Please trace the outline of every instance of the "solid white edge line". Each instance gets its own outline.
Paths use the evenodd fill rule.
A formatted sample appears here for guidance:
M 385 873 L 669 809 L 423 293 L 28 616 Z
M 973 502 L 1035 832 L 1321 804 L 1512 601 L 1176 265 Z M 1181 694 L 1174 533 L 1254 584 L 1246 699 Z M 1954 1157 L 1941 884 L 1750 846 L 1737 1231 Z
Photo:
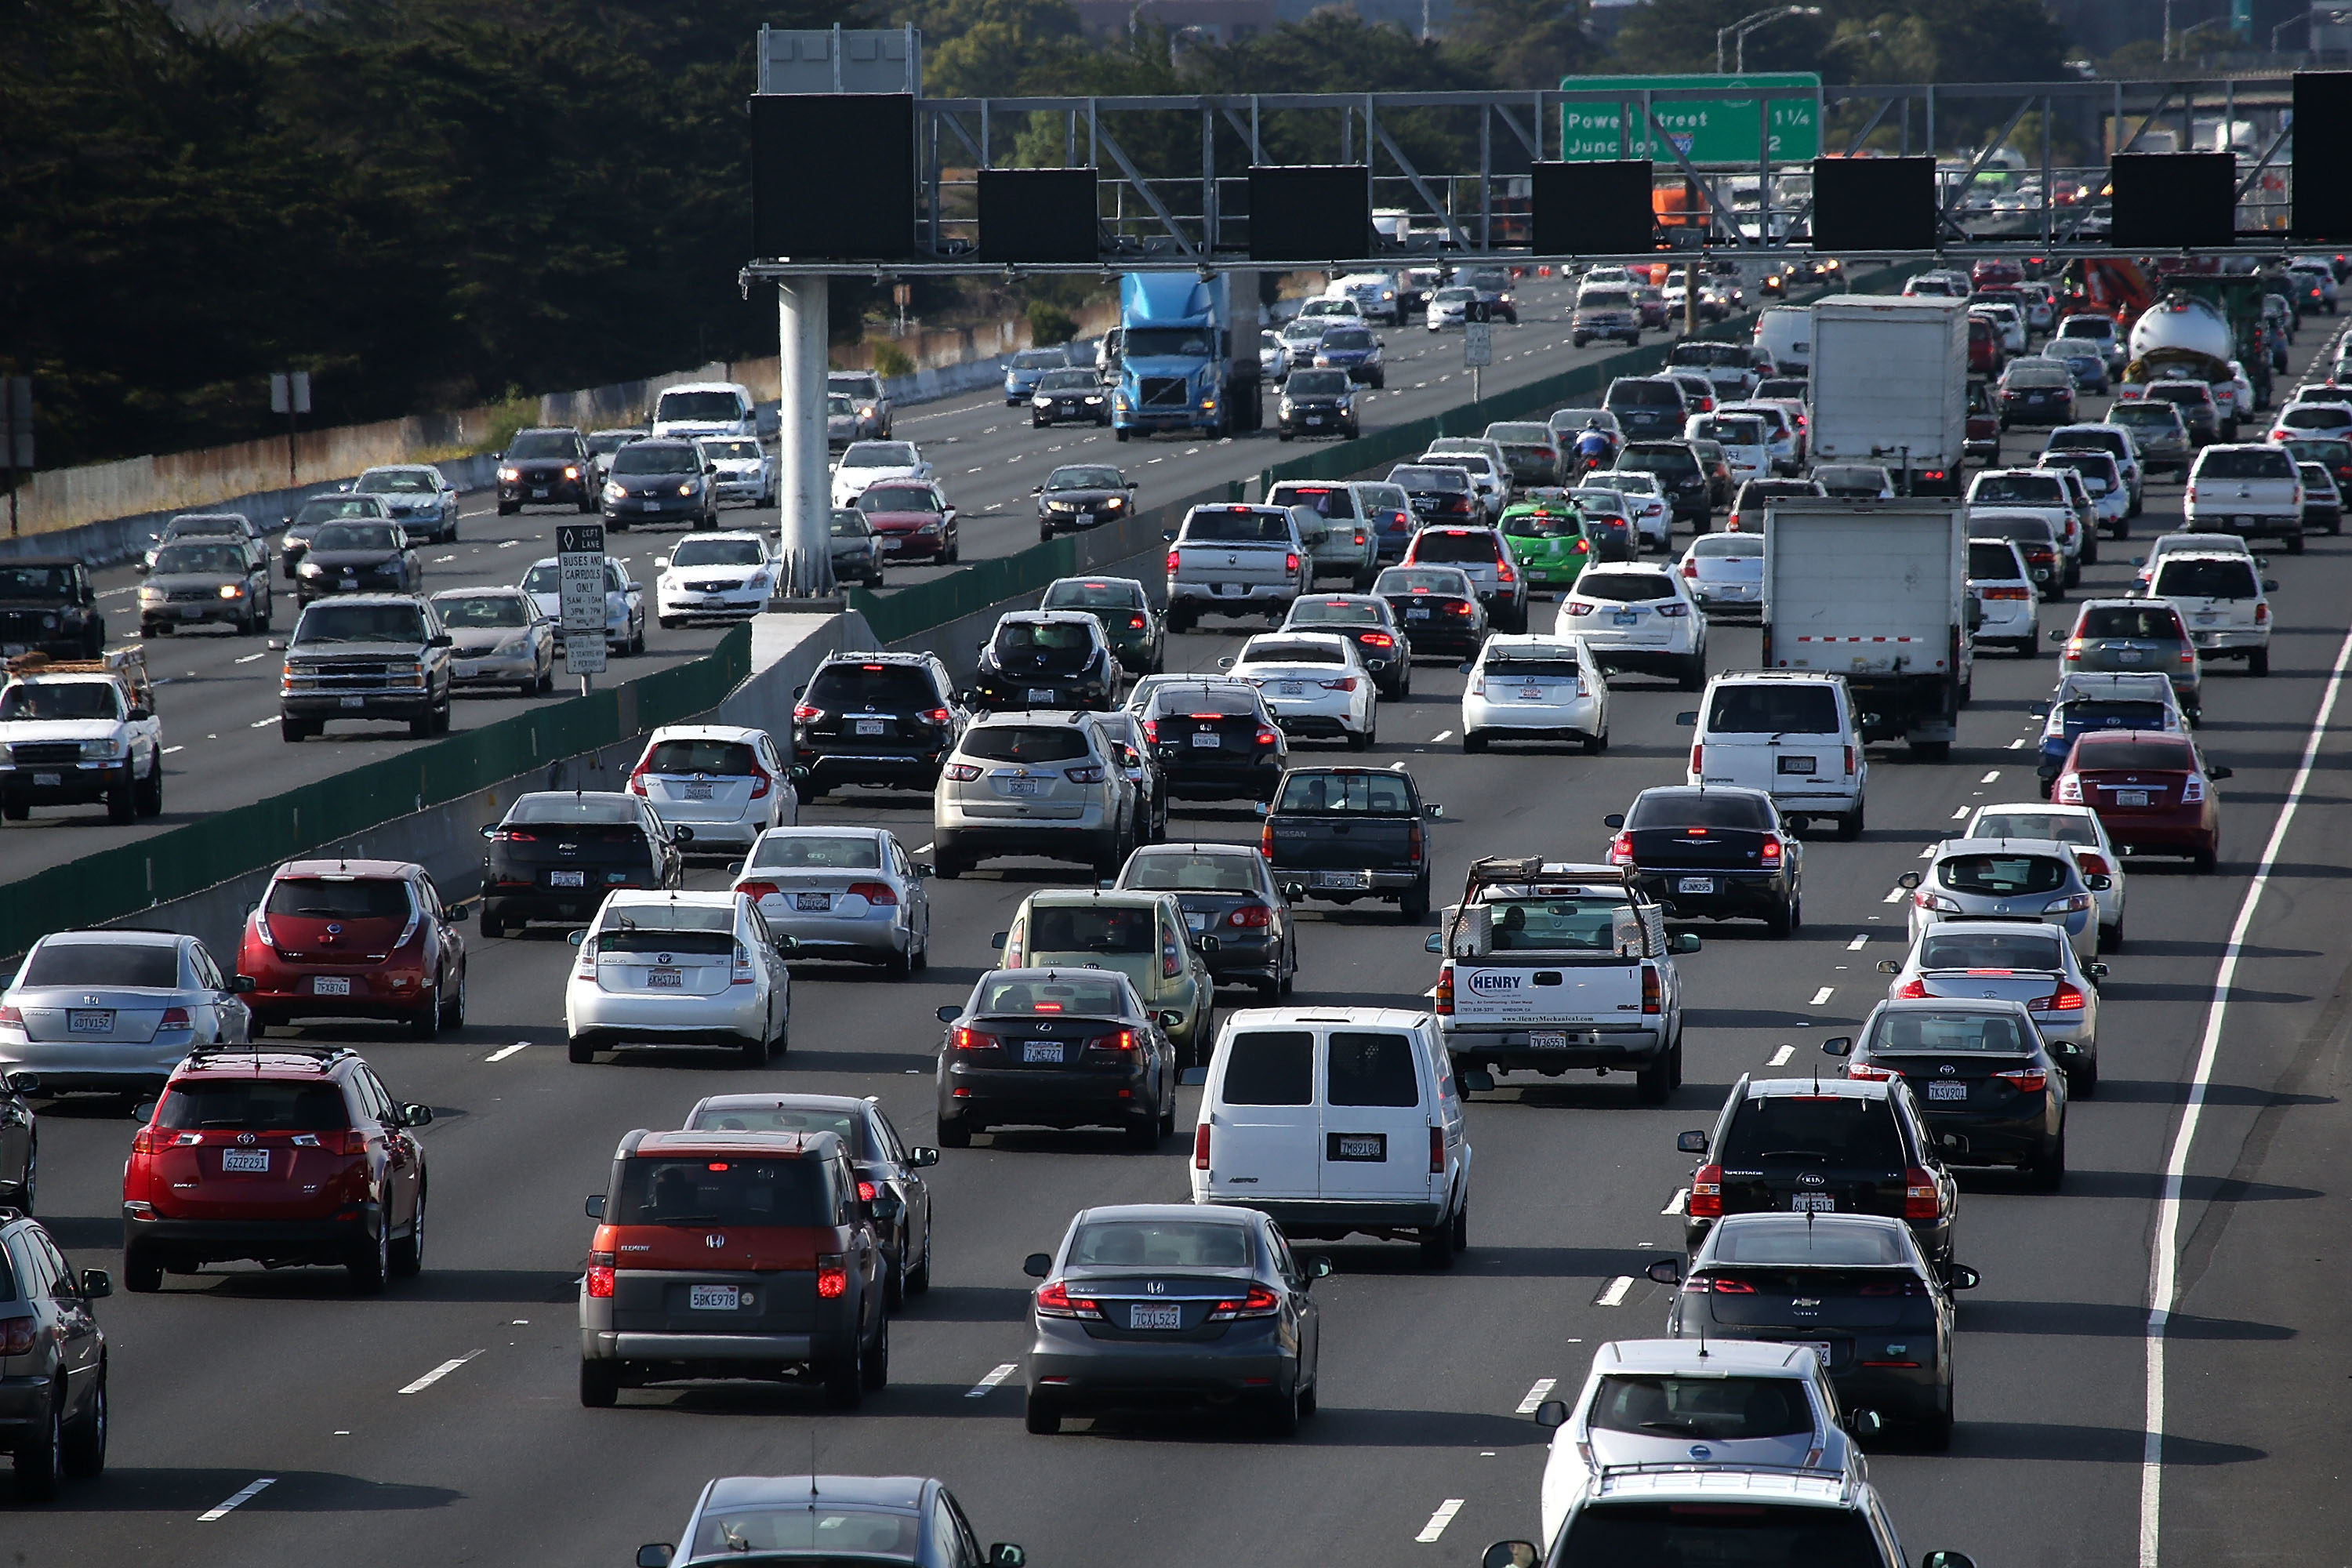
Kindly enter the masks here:
M 1433 1542 L 1439 1540 L 1454 1516 L 1464 1505 L 1466 1499 L 1450 1498 L 1445 1500 L 1432 1515 L 1414 1541 L 1421 1543 Z
M 997 1365 L 967 1392 L 965 1398 L 982 1398 L 1001 1384 L 1017 1369 L 1017 1363 L 1007 1363 Z
M 2166 1335 L 2177 1289 L 2177 1256 L 2183 1180 L 2217 1057 L 2238 961 L 2252 919 L 2306 789 L 2352 658 L 2352 632 L 2339 648 L 2295 773 L 2232 926 L 2211 991 L 2203 1034 L 2186 1102 L 2166 1164 L 2151 1259 L 2146 1332 L 2146 1386 L 2138 1552 L 2139 1568 L 2157 1568 L 2159 1559 Z
M 235 1510 L 274 1483 L 277 1478 L 266 1477 L 256 1479 L 211 1510 L 198 1516 L 198 1522 L 215 1521 Z
M 1549 1396 L 1556 1385 L 1556 1378 L 1545 1377 L 1536 1380 L 1516 1408 L 1515 1413 L 1521 1415 L 1532 1415 L 1539 1405 Z
M 445 1362 L 431 1371 L 397 1391 L 400 1395 L 413 1395 L 431 1386 L 451 1373 L 485 1352 L 482 1349 L 477 1349 L 463 1355 Z
M 1619 1276 L 1612 1279 L 1595 1298 L 1593 1304 L 1597 1306 L 1614 1307 L 1621 1305 L 1633 1282 L 1632 1276 Z

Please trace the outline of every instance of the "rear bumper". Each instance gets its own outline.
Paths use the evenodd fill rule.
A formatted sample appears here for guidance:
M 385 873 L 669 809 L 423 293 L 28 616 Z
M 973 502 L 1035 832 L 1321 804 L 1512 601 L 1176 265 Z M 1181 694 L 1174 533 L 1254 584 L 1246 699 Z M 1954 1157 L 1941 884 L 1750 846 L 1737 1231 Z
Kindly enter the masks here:
M 1025 1390 L 1031 1397 L 1045 1397 L 1065 1411 L 1145 1405 L 1188 1405 L 1270 1394 L 1286 1398 L 1296 1385 L 1299 1371 L 1294 1348 L 1285 1345 L 1273 1321 L 1233 1322 L 1218 1339 L 1175 1339 L 1163 1342 L 1094 1339 L 1074 1323 L 1054 1320 L 1037 1322 L 1025 1372 Z
M 2032 1163 L 2055 1140 L 2057 1133 L 2039 1104 L 2030 1115 L 1953 1112 L 1945 1113 L 1922 1106 L 1930 1133 L 1955 1133 L 1967 1139 L 1969 1146 L 1965 1152 L 1946 1152 L 1947 1163 L 1963 1165 L 2021 1165 Z
M 123 1205 L 122 1225 L 126 1253 L 134 1249 L 160 1254 L 167 1262 L 257 1260 L 338 1264 L 377 1237 L 386 1220 L 380 1204 L 348 1205 L 331 1217 L 294 1219 L 178 1219 Z
M 820 789 L 858 784 L 930 790 L 937 783 L 944 749 L 902 752 L 870 752 L 852 750 L 820 750 L 824 742 L 799 739 L 795 747 L 797 761 L 807 769 L 810 781 Z
M 169 1039 L 100 1046 L 87 1041 L 0 1041 L 0 1071 L 23 1070 L 39 1075 L 44 1094 L 68 1091 L 128 1092 L 161 1089 L 194 1046 L 193 1031 L 178 1030 Z
M 1243 798 L 1269 801 L 1284 769 L 1276 760 L 1223 768 L 1189 768 L 1180 773 L 1170 769 L 1167 752 L 1160 756 L 1162 788 L 1171 799 L 1214 800 Z
M 1370 893 L 1375 895 L 1395 895 L 1415 889 L 1424 882 L 1428 874 L 1424 868 L 1347 870 L 1337 874 L 1362 879 L 1361 885 L 1342 887 L 1325 884 L 1318 879 L 1333 872 L 1331 868 L 1304 868 L 1271 863 L 1270 871 L 1276 884 L 1296 884 L 1303 888 L 1303 896 L 1311 899 L 1348 899 Z
M 767 1001 L 756 984 L 731 985 L 716 995 L 659 996 L 607 993 L 587 981 L 578 981 L 566 1003 L 566 1030 L 571 1038 L 602 1048 L 628 1045 L 735 1045 L 768 1037 Z
M 642 888 L 647 884 L 635 881 L 625 884 L 593 883 L 578 889 L 552 889 L 541 888 L 508 888 L 494 884 L 485 887 L 482 895 L 486 911 L 493 911 L 505 922 L 518 924 L 532 921 L 586 922 L 593 916 L 606 892 L 616 887 Z
M 1786 872 L 1696 870 L 1658 873 L 1640 872 L 1639 879 L 1645 891 L 1657 900 L 1670 917 L 1760 917 L 1775 911 L 1792 893 Z M 1709 893 L 1676 891 L 1679 883 L 1685 878 L 1706 877 L 1713 879 L 1716 888 Z
M 1276 1220 L 1291 1238 L 1308 1237 L 1329 1239 L 1358 1232 L 1385 1235 L 1435 1226 L 1448 1218 L 1450 1201 L 1447 1197 L 1349 1200 L 1261 1197 L 1241 1193 L 1213 1194 L 1203 1192 L 1200 1177 L 1196 1175 L 1192 1202 L 1202 1204 L 1255 1209 Z
M 1168 602 L 1171 607 L 1180 605 L 1196 612 L 1234 614 L 1260 613 L 1271 606 L 1286 608 L 1301 591 L 1298 582 L 1287 579 L 1276 584 L 1228 584 L 1242 589 L 1237 593 L 1216 593 L 1208 585 L 1171 581 L 1168 586 Z
M 2187 855 L 2218 849 L 2218 829 L 2200 818 L 2181 815 L 2115 816 L 2102 816 L 2111 840 L 2125 855 Z
M 973 860 L 1007 857 L 1032 857 L 1087 864 L 1108 858 L 1120 843 L 1119 831 L 1101 825 L 1098 813 L 1090 812 L 1087 817 L 1072 819 L 1066 827 L 1039 825 L 1005 826 L 965 824 L 953 828 L 934 826 L 935 858 L 956 856 Z
M 1662 1026 L 1629 1028 L 1564 1026 L 1554 1031 L 1507 1030 L 1446 1030 L 1440 1020 L 1445 1047 L 1457 1069 L 1487 1067 L 1504 1072 L 1529 1069 L 1550 1074 L 1561 1069 L 1641 1066 L 1654 1061 L 1667 1047 Z M 1534 1032 L 1552 1032 L 1567 1042 L 1563 1046 L 1537 1047 L 1533 1043 Z
M 397 1017 L 413 1011 L 425 993 L 425 974 L 420 969 L 395 969 L 290 971 L 271 963 L 256 976 L 259 985 L 245 998 L 257 1017 L 276 1023 L 297 1017 Z M 350 995 L 315 995 L 310 990 L 314 974 L 326 974 L 350 981 Z
M 1043 1068 L 978 1068 L 950 1063 L 940 1075 L 938 1119 L 994 1125 L 1038 1125 L 1064 1129 L 1092 1126 L 1114 1127 L 1157 1117 L 1160 1110 L 1150 1095 L 1150 1068 L 1140 1065 L 1126 1071 Z
M 539 672 L 538 659 L 534 652 L 527 650 L 519 654 L 453 659 L 450 667 L 452 686 L 509 685 L 536 679 Z

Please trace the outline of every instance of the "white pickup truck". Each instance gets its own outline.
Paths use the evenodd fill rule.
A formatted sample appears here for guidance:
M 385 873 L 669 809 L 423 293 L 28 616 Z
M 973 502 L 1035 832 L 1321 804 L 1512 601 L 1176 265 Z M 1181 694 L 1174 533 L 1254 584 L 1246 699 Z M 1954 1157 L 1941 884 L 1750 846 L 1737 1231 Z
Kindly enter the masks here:
M 1461 902 L 1446 910 L 1441 931 L 1427 938 L 1427 950 L 1443 955 L 1433 1007 L 1463 1089 L 1491 1089 L 1495 1076 L 1523 1069 L 1555 1078 L 1570 1069 L 1633 1072 L 1643 1102 L 1662 1103 L 1681 1079 L 1682 991 L 1673 955 L 1698 951 L 1700 939 L 1687 932 L 1668 936 L 1660 907 L 1641 889 L 1629 868 L 1527 858 L 1478 859 L 1469 868 Z
M 1289 508 L 1234 503 L 1196 506 L 1188 512 L 1181 529 L 1165 536 L 1172 542 L 1167 557 L 1167 628 L 1172 633 L 1185 632 L 1203 613 L 1234 616 L 1263 613 L 1276 625 L 1284 620 L 1293 601 L 1311 590 L 1313 559 Z
M 0 816 L 23 822 L 34 806 L 105 804 L 110 821 L 121 825 L 162 812 L 162 736 L 142 648 L 131 648 L 95 660 L 54 661 L 36 653 L 6 661 L 6 684 L 0 688 Z

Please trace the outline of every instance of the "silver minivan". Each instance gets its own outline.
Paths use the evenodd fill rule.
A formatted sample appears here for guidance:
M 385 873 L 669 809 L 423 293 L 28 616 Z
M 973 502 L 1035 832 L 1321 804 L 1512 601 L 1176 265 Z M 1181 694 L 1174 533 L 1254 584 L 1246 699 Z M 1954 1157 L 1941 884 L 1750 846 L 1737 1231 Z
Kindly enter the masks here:
M 1858 838 L 1864 826 L 1867 766 L 1858 723 L 1845 679 L 1836 674 L 1789 671 L 1751 671 L 1714 677 L 1697 710 L 1678 717 L 1696 730 L 1685 782 L 1702 787 L 1728 785 L 1767 792 L 1785 816 L 1834 819 L 1841 839 Z

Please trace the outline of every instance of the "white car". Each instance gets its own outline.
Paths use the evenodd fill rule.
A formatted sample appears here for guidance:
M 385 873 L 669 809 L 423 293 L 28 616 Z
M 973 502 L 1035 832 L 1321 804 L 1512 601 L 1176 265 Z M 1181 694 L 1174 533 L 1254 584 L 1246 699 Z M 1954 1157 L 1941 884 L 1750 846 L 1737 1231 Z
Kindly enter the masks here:
M 1991 321 L 2001 333 L 2004 352 L 2012 354 L 2023 354 L 2027 347 L 2027 330 L 2023 315 L 2015 305 L 2005 302 L 1971 304 L 1968 313 Z
M 1487 506 L 1489 519 L 1496 518 L 1512 497 L 1513 473 L 1500 445 L 1481 437 L 1442 437 L 1430 443 L 1418 462 L 1460 465 L 1471 472 Z M 1460 460 L 1470 457 L 1486 458 L 1484 467 Z
M 746 531 L 691 535 L 680 541 L 668 554 L 655 558 L 659 573 L 656 584 L 656 617 L 666 630 L 696 619 L 739 619 L 756 615 L 766 607 L 773 588 L 778 566 L 766 534 Z
M 2147 594 L 2158 564 L 2168 555 L 2182 552 L 2237 554 L 2253 563 L 2258 569 L 2267 567 L 2268 557 L 2255 554 L 2247 540 L 2237 535 L 2215 533 L 2191 533 L 2185 531 L 2176 531 L 2157 536 L 2151 542 L 2147 556 L 2134 558 L 2138 593 Z
M 1099 879 L 1114 878 L 1137 839 L 1138 805 L 1116 743 L 1089 710 L 999 710 L 976 713 L 940 769 L 934 793 L 932 841 L 937 875 L 952 880 L 982 860 L 1004 856 L 1031 856 L 1090 865 Z
M 1694 599 L 1707 615 L 1760 614 L 1764 542 L 1760 533 L 1700 533 L 1687 548 L 1675 567 Z
M 1398 281 L 1393 274 L 1382 272 L 1350 273 L 1335 279 L 1327 286 L 1326 297 L 1353 300 L 1366 318 L 1390 325 L 1401 324 L 1402 316 Z
M 1803 818 L 1809 830 L 1825 820 L 1835 821 L 1840 838 L 1853 841 L 1864 830 L 1868 775 L 1860 718 L 1843 676 L 1832 673 L 1780 669 L 1749 669 L 1719 674 L 1711 680 L 1696 711 L 1681 716 L 1694 726 L 1685 783 L 1693 787 L 1749 789 L 1768 795 L 1784 818 Z
M 1706 682 L 1707 620 L 1689 594 L 1681 576 L 1660 563 L 1607 563 L 1587 566 L 1560 601 L 1554 631 L 1556 637 L 1581 640 L 1605 669 L 1635 671 L 1675 678 L 1683 690 L 1698 691 Z
M 1498 634 L 1488 638 L 1475 659 L 1461 667 L 1467 679 L 1461 705 L 1461 737 L 1464 752 L 1477 753 L 1497 740 L 1577 740 L 1589 756 L 1605 752 L 1609 741 L 1609 689 L 1604 672 L 1576 639 L 1536 634 Z
M 1377 740 L 1378 689 L 1351 637 L 1325 633 L 1268 633 L 1250 638 L 1238 657 L 1219 658 L 1219 668 L 1255 686 L 1279 727 L 1290 737 L 1342 737 L 1351 750 L 1366 750 Z
M 1670 547 L 1672 524 L 1671 502 L 1655 474 L 1643 470 L 1623 469 L 1607 471 L 1606 481 L 1621 497 L 1643 548 L 1664 551 Z
M 933 465 L 922 458 L 914 443 L 891 440 L 863 440 L 853 443 L 841 455 L 832 479 L 831 503 L 835 509 L 850 505 L 866 488 L 885 480 L 906 479 L 931 482 L 940 478 Z
M 1427 331 L 1433 332 L 1451 327 L 1459 327 L 1465 324 L 1467 306 L 1477 299 L 1477 292 L 1475 289 L 1460 286 L 1449 286 L 1432 292 L 1424 312 L 1424 324 Z
M 2262 578 L 2252 558 L 2234 552 L 2183 550 L 2168 552 L 2157 563 L 2147 596 L 2167 600 L 2179 611 L 2202 659 L 2243 658 L 2250 676 L 2268 676 L 2273 618 L 2266 593 L 2278 587 L 2275 581 Z
M 1366 325 L 1366 312 L 1354 299 L 1327 297 L 1305 300 L 1299 311 L 1299 320 L 1317 321 L 1326 327 L 1340 325 Z
M 2071 847 L 2084 877 L 2105 874 L 2110 885 L 2093 890 L 2099 919 L 2099 951 L 2111 952 L 2122 947 L 2126 910 L 2126 877 L 2125 860 L 2117 852 L 2095 807 L 2032 800 L 1979 806 L 1966 827 L 1966 837 L 1978 839 L 2022 838 L 2055 840 Z
M 606 611 L 605 639 L 612 651 L 626 654 L 642 654 L 645 649 L 645 612 L 642 585 L 632 578 L 625 562 L 608 555 L 605 559 Z M 560 563 L 556 557 L 545 557 L 534 563 L 523 577 L 520 586 L 531 596 L 541 614 L 553 621 L 559 648 L 565 637 L 562 622 Z
M 1260 331 L 1259 362 L 1261 382 L 1278 384 L 1288 375 L 1291 363 L 1289 352 L 1277 332 L 1270 329 Z
M 1807 454 L 1804 428 L 1804 405 L 1800 400 L 1774 397 L 1756 397 L 1719 405 L 1715 411 L 1717 416 L 1748 415 L 1764 420 L 1772 467 L 1769 473 L 1781 476 L 1796 476 Z
M 1765 423 L 1760 415 L 1733 415 L 1719 413 L 1690 416 L 1684 434 L 1686 440 L 1713 440 L 1722 447 L 1735 483 L 1773 475 L 1774 457 Z
M 1979 537 L 1969 540 L 1968 585 L 1978 603 L 1980 619 L 1971 637 L 1976 645 L 2002 644 L 2022 658 L 2037 658 L 2041 647 L 2038 620 L 2039 596 L 2030 571 L 2015 542 L 2006 537 Z
M 751 900 L 738 891 L 624 890 L 608 895 L 590 927 L 571 939 L 580 950 L 566 985 L 564 1010 L 570 1061 L 587 1063 L 597 1050 L 640 1045 L 719 1046 L 737 1049 L 742 1066 L 761 1067 L 788 1047 L 792 979 L 784 959 L 791 939 L 772 933 Z
M 657 727 L 630 775 L 626 789 L 645 800 L 665 826 L 690 826 L 694 854 L 704 854 L 715 846 L 722 854 L 748 847 L 766 830 L 797 824 L 798 798 L 787 767 L 772 738 L 762 730 L 724 725 L 678 724 Z
M 2127 482 L 2111 453 L 2062 449 L 2056 452 L 2046 450 L 2036 458 L 2035 468 L 2045 469 L 2071 468 L 2077 474 L 2090 497 L 2095 525 L 2117 538 L 2126 537 L 2134 503 Z
M 710 480 L 719 503 L 732 501 L 761 508 L 776 504 L 777 464 L 756 437 L 701 437 L 695 442 L 707 466 L 717 469 Z
M 734 879 L 734 889 L 754 899 L 772 930 L 793 937 L 795 960 L 827 958 L 881 964 L 898 977 L 927 967 L 930 926 L 925 866 L 912 860 L 893 832 L 879 827 L 794 826 L 771 829 L 755 842 Z

